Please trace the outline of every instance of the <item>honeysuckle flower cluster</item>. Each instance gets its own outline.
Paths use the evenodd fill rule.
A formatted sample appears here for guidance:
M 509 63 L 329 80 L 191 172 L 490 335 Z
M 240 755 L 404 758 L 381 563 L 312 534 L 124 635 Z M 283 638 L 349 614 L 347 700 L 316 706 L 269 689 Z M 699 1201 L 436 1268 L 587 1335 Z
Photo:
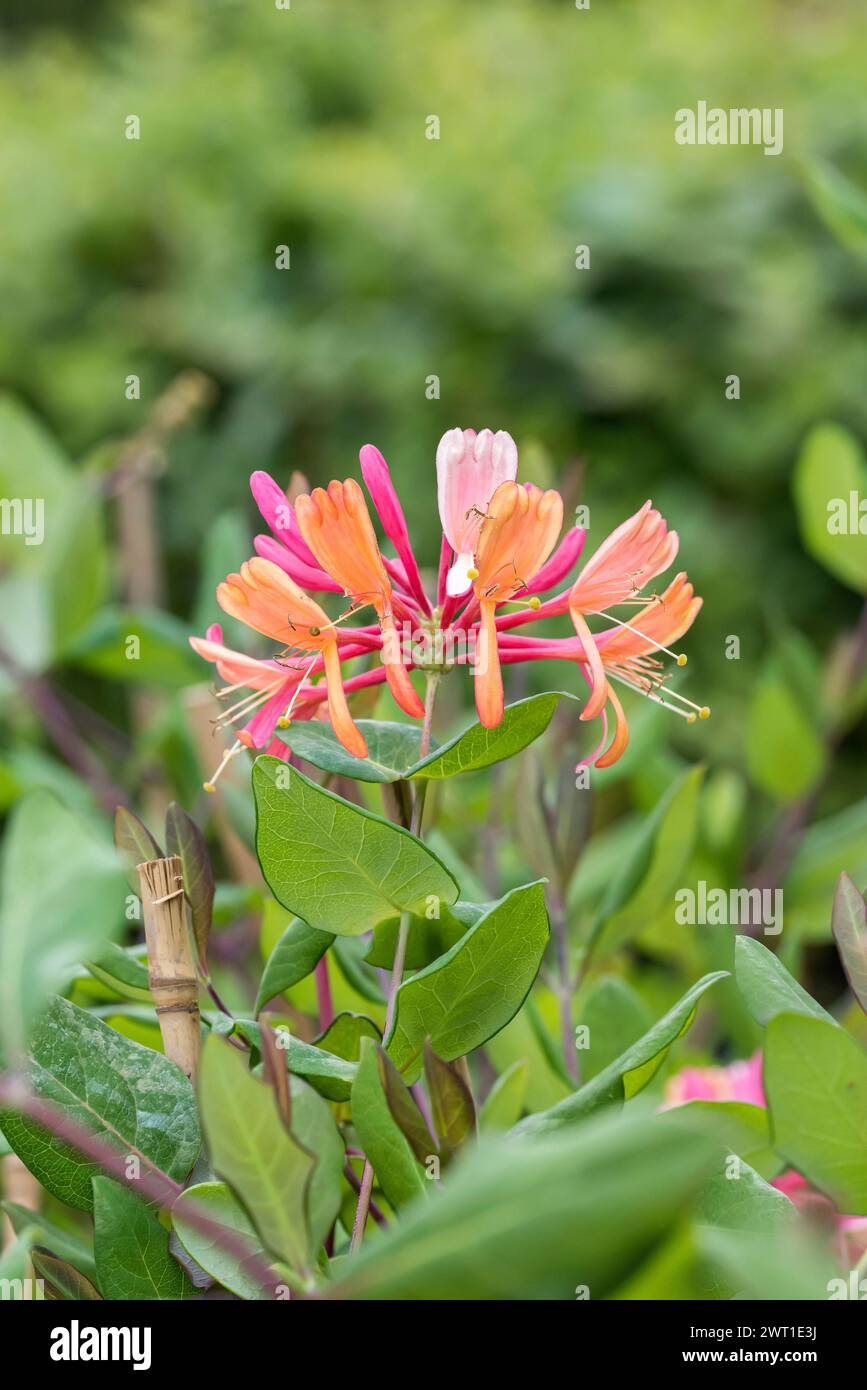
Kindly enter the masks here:
M 628 722 L 611 682 L 619 683 L 691 722 L 710 712 L 669 687 L 669 676 L 687 657 L 671 648 L 692 624 L 702 602 L 682 571 L 659 593 L 647 587 L 674 563 L 679 538 L 649 501 L 611 533 L 571 582 L 564 584 L 581 555 L 587 533 L 574 524 L 563 531 L 564 509 L 560 493 L 518 480 L 518 450 L 507 432 L 453 428 L 443 436 L 436 452 L 438 507 L 443 532 L 435 597 L 426 592 L 388 465 L 378 449 L 368 444 L 359 451 L 362 477 L 393 555 L 381 549 L 361 485 L 350 477 L 290 500 L 268 473 L 255 472 L 250 479 L 253 496 L 271 533 L 255 537 L 255 555 L 217 587 L 221 609 L 278 644 L 274 656 L 263 661 L 226 648 L 218 623 L 190 642 L 227 683 L 217 694 L 225 707 L 217 723 L 237 733 L 206 789 L 211 790 L 228 760 L 244 747 L 289 756 L 279 733 L 296 719 L 327 718 L 345 749 L 363 759 L 367 744 L 349 709 L 353 692 L 385 682 L 400 710 L 421 719 L 425 708 L 409 677 L 412 669 L 441 672 L 461 664 L 471 667 L 478 718 L 489 729 L 500 724 L 504 712 L 503 665 L 548 659 L 573 662 L 590 689 L 581 720 L 601 719 L 602 738 L 581 763 L 607 768 L 621 756 L 628 742 Z M 530 636 L 526 626 L 568 613 L 575 631 L 571 637 Z M 345 603 L 337 617 L 330 617 L 311 594 L 341 595 Z M 347 674 L 353 661 L 366 668 Z

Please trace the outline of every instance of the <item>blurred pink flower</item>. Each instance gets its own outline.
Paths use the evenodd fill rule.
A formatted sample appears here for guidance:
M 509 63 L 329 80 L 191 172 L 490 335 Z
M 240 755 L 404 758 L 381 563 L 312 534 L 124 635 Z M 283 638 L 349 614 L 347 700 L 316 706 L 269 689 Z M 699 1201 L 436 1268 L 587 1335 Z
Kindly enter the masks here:
M 724 1067 L 686 1067 L 667 1080 L 665 1088 L 665 1109 L 695 1100 L 718 1101 L 738 1101 L 765 1108 L 766 1104 L 762 1084 L 762 1053 L 757 1051 L 751 1059 L 734 1062 Z

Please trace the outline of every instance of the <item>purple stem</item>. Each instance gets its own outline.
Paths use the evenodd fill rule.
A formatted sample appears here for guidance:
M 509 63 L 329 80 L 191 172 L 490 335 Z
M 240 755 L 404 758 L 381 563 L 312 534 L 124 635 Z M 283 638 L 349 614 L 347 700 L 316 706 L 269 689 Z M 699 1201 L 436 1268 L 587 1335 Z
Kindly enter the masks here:
M 334 1010 L 330 982 L 327 953 L 320 958 L 315 968 L 315 978 L 320 1032 L 326 1031 L 334 1019 Z

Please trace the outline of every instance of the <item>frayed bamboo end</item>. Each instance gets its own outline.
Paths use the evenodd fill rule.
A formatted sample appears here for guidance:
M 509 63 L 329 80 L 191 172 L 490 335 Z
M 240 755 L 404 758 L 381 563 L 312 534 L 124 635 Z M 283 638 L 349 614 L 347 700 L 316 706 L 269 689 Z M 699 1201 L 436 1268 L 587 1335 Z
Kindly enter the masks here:
M 148 958 L 149 982 L 155 1005 L 166 1055 L 194 1082 L 197 1076 L 200 1048 L 200 1013 L 198 999 L 198 981 L 192 953 L 186 914 L 181 859 L 175 856 L 143 863 L 138 866 Z

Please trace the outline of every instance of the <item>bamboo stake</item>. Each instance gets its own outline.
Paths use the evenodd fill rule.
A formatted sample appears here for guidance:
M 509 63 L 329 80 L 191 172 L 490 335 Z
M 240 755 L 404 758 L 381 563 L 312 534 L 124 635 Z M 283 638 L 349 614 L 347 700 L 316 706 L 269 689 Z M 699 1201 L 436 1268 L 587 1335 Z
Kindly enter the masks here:
M 181 860 L 176 856 L 142 863 L 138 866 L 148 958 L 149 979 L 166 1054 L 194 1083 L 197 1075 L 200 1046 L 200 1015 L 198 999 L 198 982 L 194 965 L 186 916 Z

